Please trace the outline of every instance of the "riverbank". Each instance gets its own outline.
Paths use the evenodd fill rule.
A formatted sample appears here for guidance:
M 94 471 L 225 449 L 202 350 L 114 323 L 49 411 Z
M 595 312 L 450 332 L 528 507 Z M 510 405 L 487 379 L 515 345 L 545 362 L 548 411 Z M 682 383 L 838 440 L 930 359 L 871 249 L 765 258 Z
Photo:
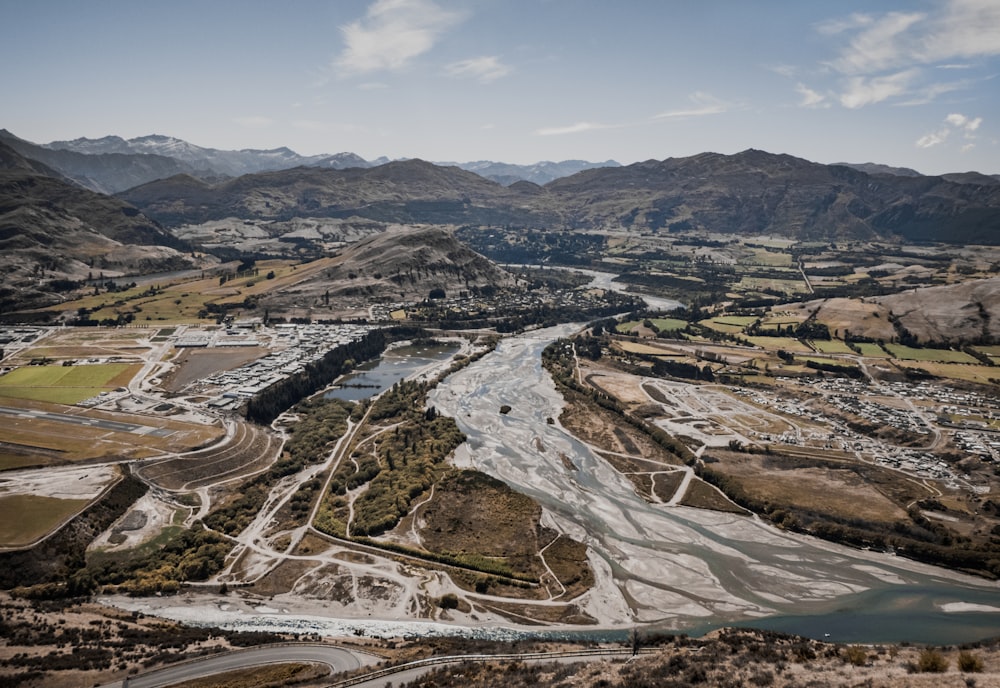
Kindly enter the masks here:
M 468 439 L 463 460 L 538 500 L 554 527 L 590 545 L 597 581 L 580 605 L 603 626 L 618 627 L 634 623 L 665 630 L 707 628 L 768 617 L 807 616 L 816 619 L 818 635 L 824 618 L 875 604 L 871 611 L 885 618 L 920 619 L 924 631 L 939 623 L 947 636 L 954 630 L 954 619 L 941 605 L 960 603 L 1000 606 L 1000 589 L 995 583 L 886 554 L 857 550 L 778 529 L 757 519 L 697 509 L 650 504 L 639 498 L 631 484 L 596 454 L 549 419 L 559 418 L 564 402 L 540 363 L 540 351 L 548 342 L 574 332 L 574 326 L 561 326 L 503 340 L 497 350 L 472 366 L 453 375 L 430 394 L 429 402 L 456 419 Z M 975 626 L 984 636 L 1000 634 L 1000 614 L 979 611 Z M 913 630 L 900 622 L 894 630 L 902 635 Z M 508 414 L 498 413 L 503 404 L 512 407 Z M 575 470 L 567 470 L 566 456 Z

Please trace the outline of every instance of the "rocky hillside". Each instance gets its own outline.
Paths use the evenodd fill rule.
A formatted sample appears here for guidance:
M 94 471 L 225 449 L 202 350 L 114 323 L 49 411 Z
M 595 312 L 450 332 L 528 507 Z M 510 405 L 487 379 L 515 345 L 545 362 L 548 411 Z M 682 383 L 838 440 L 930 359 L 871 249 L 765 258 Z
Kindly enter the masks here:
M 523 207 L 529 196 L 455 167 L 441 167 L 419 160 L 390 162 L 374 168 L 322 169 L 301 167 L 295 169 L 249 175 L 217 184 L 209 184 L 188 176 L 179 176 L 150 183 L 124 192 L 120 196 L 167 226 L 194 224 L 230 217 L 250 219 L 286 220 L 296 217 L 320 217 L 345 218 L 356 216 L 383 222 L 454 224 L 488 224 L 509 221 L 513 216 L 539 222 L 556 217 L 550 212 Z
M 945 343 L 1000 340 L 1000 277 L 963 282 L 959 284 L 929 287 L 880 297 L 873 300 L 889 310 L 902 326 L 920 341 Z
M 460 292 L 484 286 L 500 287 L 513 284 L 513 277 L 482 256 L 472 251 L 456 240 L 449 232 L 437 227 L 393 227 L 384 232 L 361 241 L 344 251 L 331 267 L 277 293 L 262 297 L 259 305 L 268 309 L 274 315 L 294 308 L 317 309 L 321 312 L 334 310 L 344 304 L 422 300 L 428 298 L 433 290 L 440 290 L 446 296 L 457 296 Z
M 19 155 L 16 151 L 0 143 L 0 311 L 37 306 L 58 302 L 71 281 L 86 279 L 89 275 L 149 272 L 192 267 L 192 258 L 178 250 L 186 247 L 133 207 L 118 199 L 86 190 L 53 175 L 52 171 Z
M 810 240 L 862 239 L 884 237 L 964 243 L 1000 243 L 1000 185 L 950 181 L 941 177 L 870 174 L 846 166 L 818 164 L 790 156 L 750 150 L 734 155 L 707 153 L 685 158 L 649 161 L 627 166 L 589 169 L 541 186 L 522 181 L 506 187 L 455 167 L 442 167 L 417 160 L 395 162 L 369 169 L 324 170 L 304 168 L 252 175 L 213 185 L 187 177 L 173 177 L 130 190 L 120 195 L 166 225 L 196 224 L 228 217 L 281 220 L 297 217 L 359 217 L 384 222 L 496 225 L 510 225 L 546 229 L 633 229 L 637 231 L 698 231 L 749 235 L 772 234 Z
M 196 173 L 196 168 L 170 157 L 152 154 L 140 154 L 116 152 L 110 153 L 88 154 L 67 150 L 52 150 L 21 139 L 5 130 L 0 130 L 0 142 L 5 144 L 24 157 L 41 163 L 82 187 L 101 193 L 112 194 L 155 179 L 159 179 L 182 173 Z
M 449 166 L 419 161 L 370 162 L 350 153 L 304 157 L 288 149 L 227 151 L 199 147 L 175 138 L 154 135 L 129 140 L 113 137 L 56 142 L 41 147 L 2 131 L 0 137 L 19 152 L 94 190 L 120 190 L 130 181 L 138 184 L 119 195 L 162 223 L 171 227 L 232 218 L 281 222 L 299 218 L 359 218 L 388 223 L 508 225 L 542 229 L 629 229 L 777 235 L 814 240 L 885 238 L 991 244 L 1000 242 L 1000 184 L 993 176 L 970 172 L 933 177 L 908 169 L 875 164 L 826 165 L 752 149 L 733 155 L 710 153 L 623 166 L 574 160 L 525 166 L 482 161 Z
M 706 153 L 686 158 L 649 161 L 624 167 L 589 170 L 544 186 L 564 212 L 571 226 L 594 227 L 619 225 L 638 229 L 695 230 L 742 234 L 774 234 L 805 239 L 823 240 L 899 236 L 909 239 L 992 244 L 1000 242 L 1000 188 L 950 182 L 940 177 L 872 175 L 844 166 L 823 165 L 790 156 L 750 150 L 734 155 Z

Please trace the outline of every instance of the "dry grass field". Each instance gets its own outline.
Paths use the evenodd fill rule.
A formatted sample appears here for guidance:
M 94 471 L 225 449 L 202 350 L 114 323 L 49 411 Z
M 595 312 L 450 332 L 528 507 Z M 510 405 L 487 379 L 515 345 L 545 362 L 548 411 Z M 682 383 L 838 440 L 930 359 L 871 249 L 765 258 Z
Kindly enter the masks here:
M 815 311 L 817 322 L 824 324 L 828 327 L 831 334 L 842 338 L 847 330 L 853 335 L 866 337 L 876 340 L 890 341 L 896 334 L 893 326 L 888 317 L 889 313 L 887 309 L 879 304 L 869 303 L 858 299 L 832 298 L 824 300 L 820 300 L 782 306 L 782 311 L 797 312 L 809 314 Z
M 588 384 L 608 393 L 623 402 L 630 405 L 643 404 L 649 401 L 647 393 L 641 387 L 642 379 L 635 376 L 618 375 L 596 372 L 589 374 L 584 372 Z M 581 369 L 585 371 L 590 370 L 581 364 Z
M 563 392 L 567 399 L 567 404 L 560 417 L 560 422 L 575 436 L 601 450 L 621 454 L 626 454 L 660 466 L 675 466 L 681 464 L 680 460 L 655 442 L 647 435 L 630 426 L 624 425 L 609 412 L 599 408 L 568 392 Z M 648 466 L 643 470 L 653 470 Z
M 769 337 L 751 336 L 743 338 L 753 345 L 763 348 L 769 351 L 777 351 L 782 350 L 794 353 L 808 354 L 813 352 L 810 348 L 797 339 L 790 337 Z
M 748 493 L 759 500 L 777 505 L 816 512 L 838 519 L 862 519 L 873 522 L 889 524 L 907 517 L 904 509 L 853 471 L 846 463 L 842 469 L 831 465 L 815 466 L 813 461 L 794 459 L 783 459 L 762 455 L 718 451 L 711 454 L 719 462 L 710 464 L 711 470 L 723 473 L 733 479 Z M 894 476 L 895 480 L 906 481 L 902 476 Z
M 699 324 L 710 329 L 729 334 L 737 334 L 742 332 L 745 327 L 756 321 L 756 316 L 721 316 L 700 321 Z
M 423 545 L 431 552 L 446 552 L 460 556 L 472 555 L 492 560 L 508 567 L 516 573 L 537 578 L 541 577 L 543 570 L 537 554 L 553 537 L 544 540 L 539 524 L 542 509 L 531 498 L 513 491 L 504 484 L 473 471 L 453 473 L 435 487 L 434 497 L 421 508 L 418 520 L 420 524 L 419 533 Z
M 654 355 L 673 355 L 673 351 L 659 347 L 631 341 L 619 341 L 615 341 L 615 346 L 623 351 L 631 353 Z
M 0 436 L 5 444 L 0 445 L 0 471 L 12 468 L 94 460 L 123 461 L 149 457 L 168 452 L 190 451 L 216 440 L 225 433 L 220 427 L 171 419 L 167 417 L 105 412 L 95 409 L 82 409 L 22 399 L 1 399 L 1 407 L 56 414 L 55 417 L 24 417 L 16 414 L 0 413 Z M 115 426 L 102 426 L 101 421 L 110 421 L 136 426 L 134 431 Z M 86 420 L 88 424 L 58 420 L 62 416 Z
M 76 327 L 53 330 L 50 331 L 33 346 L 16 354 L 5 362 L 24 367 L 34 360 L 48 359 L 60 363 L 66 360 L 77 362 L 88 359 L 94 359 L 102 361 L 130 362 L 140 360 L 150 349 L 147 343 L 148 339 L 156 336 L 158 329 L 141 327 L 133 328 Z
M 115 319 L 120 315 L 131 314 L 136 324 L 153 326 L 214 320 L 214 316 L 201 319 L 208 304 L 238 304 L 301 281 L 336 263 L 338 258 L 323 258 L 304 265 L 284 260 L 259 261 L 256 265 L 256 273 L 221 281 L 219 275 L 211 274 L 201 277 L 189 278 L 158 286 L 156 293 L 151 294 L 149 285 L 145 284 L 114 293 L 90 294 L 76 300 L 50 307 L 46 310 L 60 311 L 86 309 L 94 320 Z M 273 278 L 266 278 L 272 272 Z
M 743 291 L 752 292 L 765 289 L 783 292 L 786 294 L 793 294 L 807 291 L 804 283 L 799 279 L 783 279 L 765 278 L 744 276 L 735 286 L 736 291 Z
M 995 367 L 954 363 L 948 363 L 921 361 L 895 361 L 897 366 L 904 369 L 919 369 L 937 377 L 961 380 L 982 384 L 995 384 L 996 380 L 1000 379 L 1000 371 Z
M 789 253 L 783 253 L 771 251 L 765 248 L 751 248 L 752 254 L 752 258 L 750 258 L 750 262 L 765 266 L 778 267 L 792 267 L 792 255 Z
M 79 500 L 63 499 L 27 494 L 4 495 L 0 491 L 0 548 L 15 548 L 29 545 L 51 532 L 60 524 L 77 513 L 90 502 L 85 499 Z
M 688 489 L 680 503 L 684 506 L 707 509 L 749 516 L 750 512 L 734 503 L 717 488 L 702 481 L 696 479 L 689 485 Z

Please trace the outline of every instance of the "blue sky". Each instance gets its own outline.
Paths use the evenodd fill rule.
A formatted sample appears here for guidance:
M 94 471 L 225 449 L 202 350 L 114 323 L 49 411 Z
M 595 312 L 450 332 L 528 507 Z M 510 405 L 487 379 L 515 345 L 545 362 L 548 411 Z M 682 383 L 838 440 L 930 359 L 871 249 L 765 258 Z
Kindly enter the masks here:
M 157 132 L 219 149 L 289 147 L 303 155 L 352 151 L 364 157 L 417 157 L 437 161 L 500 160 L 519 163 L 574 158 L 628 162 L 755 148 L 826 162 L 875 162 L 911 167 L 928 174 L 970 170 L 1000 174 L 1000 0 L 814 1 L 808 0 L 465 0 L 295 0 L 288 2 L 154 0 L 0 0 L 0 126 L 34 142 L 116 134 L 128 138 Z

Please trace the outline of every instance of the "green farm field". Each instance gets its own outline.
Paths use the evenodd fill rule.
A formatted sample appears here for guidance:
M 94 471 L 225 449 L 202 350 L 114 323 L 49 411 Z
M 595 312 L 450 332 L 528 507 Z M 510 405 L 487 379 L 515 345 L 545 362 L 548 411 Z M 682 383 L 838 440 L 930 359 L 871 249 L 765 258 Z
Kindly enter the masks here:
M 915 348 L 898 344 L 886 343 L 885 348 L 891 352 L 894 358 L 905 360 L 950 363 L 960 363 L 978 365 L 979 361 L 975 358 L 963 352 L 944 349 L 920 348 Z
M 126 386 L 140 368 L 139 364 L 116 363 L 109 364 L 70 366 L 26 366 L 17 369 L 0 378 L 0 397 L 36 400 L 71 405 L 92 397 L 101 392 Z
M 820 353 L 837 354 L 854 354 L 855 352 L 848 347 L 842 340 L 814 340 L 809 343 Z
M 855 343 L 863 356 L 869 358 L 888 358 L 889 356 L 878 344 L 870 342 L 863 342 L 859 343 Z
M 71 500 L 32 495 L 12 495 L 0 498 L 0 547 L 21 547 L 29 545 L 53 530 L 62 522 L 76 514 L 88 504 L 90 500 Z

